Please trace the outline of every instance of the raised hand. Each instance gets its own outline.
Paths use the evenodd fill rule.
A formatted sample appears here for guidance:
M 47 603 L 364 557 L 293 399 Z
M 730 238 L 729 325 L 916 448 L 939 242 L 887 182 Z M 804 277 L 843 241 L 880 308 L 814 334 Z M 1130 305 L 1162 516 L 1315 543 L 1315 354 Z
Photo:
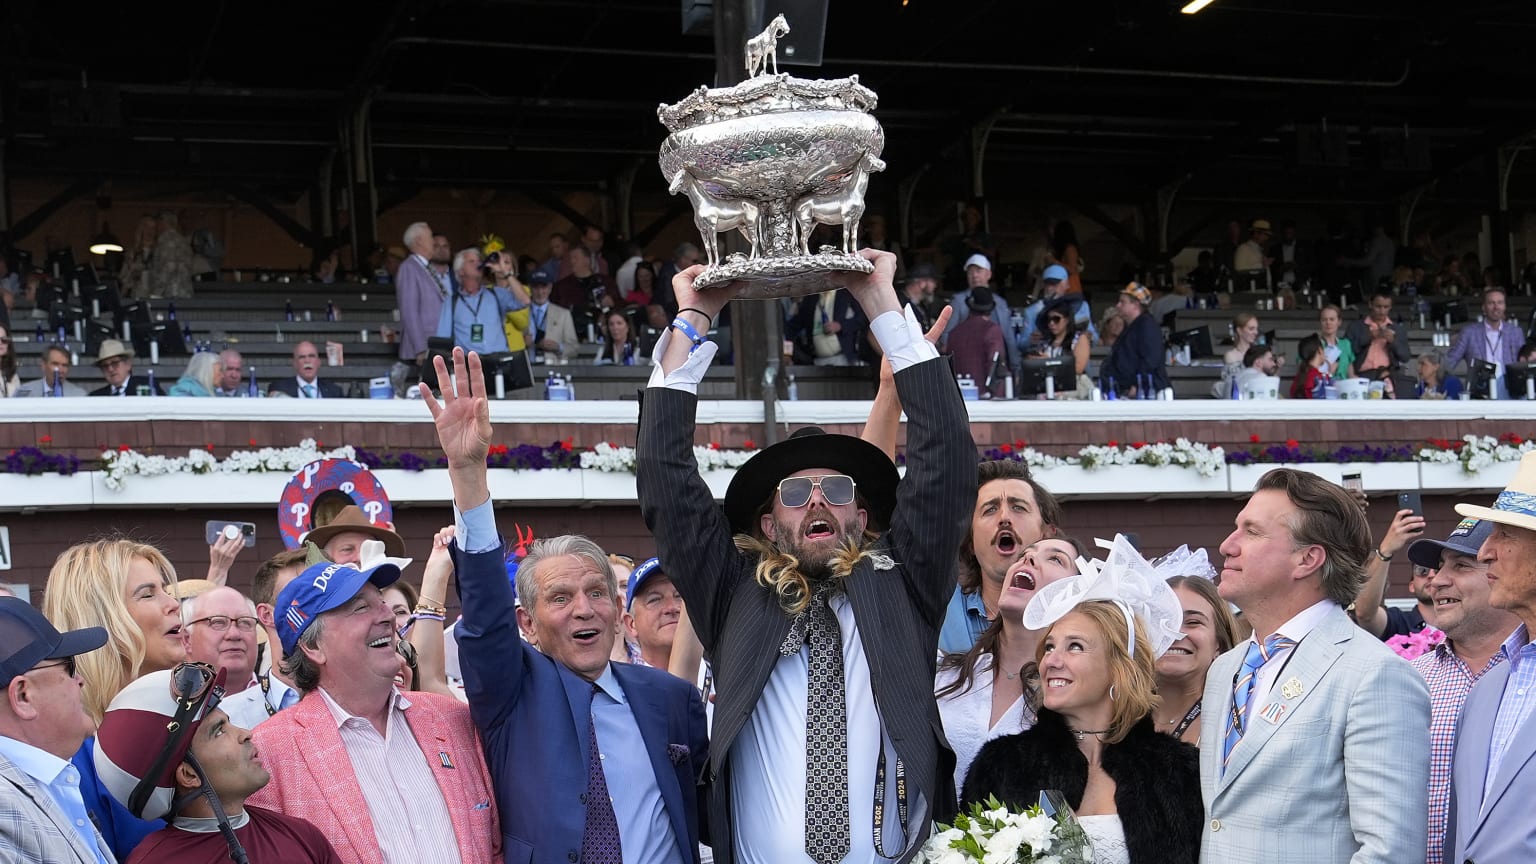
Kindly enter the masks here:
M 894 281 L 897 259 L 893 253 L 866 248 L 858 251 L 858 255 L 872 262 L 875 266 L 874 272 L 867 274 L 851 274 L 845 286 L 859 304 L 867 319 L 872 321 L 884 312 L 900 310 L 894 288 Z
M 674 294 L 680 310 L 690 308 L 702 311 L 713 320 L 725 306 L 737 293 L 735 284 L 714 287 L 704 290 L 695 289 L 694 284 L 699 274 L 705 270 L 704 265 L 695 264 L 677 273 L 672 280 Z
M 453 351 L 455 377 L 451 378 L 443 358 L 439 356 L 432 358 L 439 383 L 442 387 L 441 404 L 424 382 L 420 386 L 421 395 L 433 418 L 440 443 L 448 462 L 450 470 L 477 467 L 484 471 L 492 434 L 481 358 L 475 353 L 466 354 L 462 348 L 456 346 Z

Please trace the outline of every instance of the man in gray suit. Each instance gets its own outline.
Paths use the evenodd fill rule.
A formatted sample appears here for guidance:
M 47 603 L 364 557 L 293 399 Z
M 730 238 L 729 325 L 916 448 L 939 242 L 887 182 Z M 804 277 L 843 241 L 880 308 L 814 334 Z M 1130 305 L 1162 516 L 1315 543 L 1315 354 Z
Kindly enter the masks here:
M 1471 689 L 1462 712 L 1451 775 L 1451 794 L 1444 846 L 1445 862 L 1488 864 L 1528 864 L 1536 859 L 1536 821 L 1531 818 L 1531 803 L 1536 794 L 1536 730 L 1529 722 L 1536 700 L 1536 608 L 1536 452 L 1524 455 L 1514 479 L 1491 508 L 1459 504 L 1456 509 L 1459 514 L 1496 523 L 1477 555 L 1488 567 L 1489 603 L 1514 613 L 1520 622 L 1499 649 L 1505 660 L 1485 673 Z
M 1201 847 L 1202 864 L 1237 862 L 1320 862 L 1362 864 L 1395 864 L 1425 860 L 1430 706 L 1426 683 L 1408 664 L 1350 620 L 1342 608 L 1358 594 L 1372 538 L 1361 509 L 1344 489 L 1308 473 L 1279 468 L 1265 474 L 1220 550 L 1225 557 L 1219 585 L 1220 596 L 1239 607 L 1255 630 L 1252 637 L 1214 661 L 1207 678 L 1200 749 L 1202 789 L 1208 820 Z
M 674 278 L 679 314 L 656 348 L 657 364 L 643 398 L 637 453 L 638 490 L 643 515 L 710 659 L 718 687 L 710 755 L 710 825 L 715 861 L 725 864 L 867 864 L 889 860 L 909 861 L 917 854 L 935 817 L 946 821 L 953 810 L 953 754 L 943 739 L 932 691 L 939 628 L 955 584 L 954 561 L 976 493 L 976 455 L 963 405 L 950 370 L 912 318 L 902 316 L 892 283 L 895 256 L 863 249 L 876 270 L 847 282 L 895 371 L 895 384 L 908 411 L 908 473 L 899 483 L 894 464 L 878 447 L 853 437 L 805 429 L 756 455 L 736 472 L 721 512 L 693 457 L 697 389 L 716 348 L 700 335 L 734 292 L 730 287 L 695 291 L 696 266 Z
M 83 681 L 76 675 L 75 656 L 101 648 L 107 641 L 106 631 L 98 626 L 60 634 L 40 612 L 16 597 L 0 597 L 0 680 L 5 681 L 5 698 L 0 701 L 0 860 L 15 862 L 106 864 L 116 861 L 108 844 L 94 828 L 82 797 L 79 770 L 69 761 L 87 737 L 95 733 L 95 723 L 83 706 Z

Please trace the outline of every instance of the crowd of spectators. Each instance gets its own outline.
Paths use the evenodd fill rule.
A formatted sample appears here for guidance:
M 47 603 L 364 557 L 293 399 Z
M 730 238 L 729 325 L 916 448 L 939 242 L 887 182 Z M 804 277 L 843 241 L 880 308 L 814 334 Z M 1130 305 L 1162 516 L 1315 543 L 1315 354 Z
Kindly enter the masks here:
M 1536 853 L 1536 825 L 1524 811 L 1536 781 L 1529 681 L 1536 644 L 1536 453 L 1491 506 L 1458 504 L 1463 521 L 1436 531 L 1415 509 L 1399 509 L 1380 538 L 1368 529 L 1365 496 L 1285 467 L 1266 473 L 1215 553 L 1181 547 L 1153 559 L 1108 525 L 1096 547 L 1061 534 L 1062 506 L 1020 461 L 978 461 L 962 401 L 935 344 L 946 338 L 947 309 L 924 331 L 901 310 L 892 253 L 865 251 L 876 270 L 847 291 L 882 349 L 881 390 L 861 438 L 804 428 L 745 463 L 719 505 L 694 464 L 696 388 L 720 346 L 664 333 L 640 418 L 637 476 L 641 510 L 659 557 L 637 563 L 584 536 L 518 537 L 522 552 L 505 551 L 486 472 L 492 440 L 484 359 L 459 347 L 430 359 L 442 390 L 422 394 L 447 465 L 454 509 L 415 574 L 408 544 L 387 524 L 374 523 L 342 490 L 315 490 L 309 530 L 297 546 L 255 566 L 248 595 L 230 586 L 243 538 L 221 534 L 210 549 L 206 579 L 186 579 L 156 546 L 127 539 L 88 540 L 61 551 L 41 590 L 41 606 L 0 598 L 0 849 L 14 862 L 363 861 L 875 861 L 908 859 L 960 807 L 995 799 L 1016 811 L 1057 790 L 1106 864 L 1255 860 L 1523 863 Z M 725 310 L 725 298 L 693 288 L 696 266 L 675 281 L 679 319 L 696 331 Z M 1414 566 L 1409 610 L 1384 604 L 1388 573 L 1401 554 Z M 1410 664 L 1382 643 L 1431 629 L 1444 636 Z M 1122 345 L 1135 346 L 1148 299 L 1131 288 L 1118 301 L 1133 314 Z M 985 284 L 968 294 L 972 324 L 992 329 Z M 1308 368 L 1323 381 L 1329 359 L 1320 337 L 1307 340 Z M 1246 348 L 1243 371 L 1268 372 L 1269 345 Z M 895 440 L 906 411 L 905 475 L 897 474 Z M 611 321 L 609 356 L 628 341 Z M 456 590 L 463 614 L 449 620 L 448 591 Z

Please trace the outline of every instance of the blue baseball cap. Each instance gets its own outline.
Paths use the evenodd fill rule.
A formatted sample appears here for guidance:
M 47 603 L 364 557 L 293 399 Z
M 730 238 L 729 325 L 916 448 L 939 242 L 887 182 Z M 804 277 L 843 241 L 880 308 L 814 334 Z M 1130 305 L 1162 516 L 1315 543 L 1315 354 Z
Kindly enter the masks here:
M 101 648 L 109 637 L 103 627 L 91 627 L 63 632 L 58 631 L 44 615 L 25 601 L 14 597 L 0 597 L 0 686 L 5 686 L 44 660 L 69 658 Z
M 287 585 L 278 596 L 274 611 L 274 620 L 285 655 L 293 655 L 297 642 L 316 616 L 334 609 L 351 600 L 365 584 L 371 583 L 382 590 L 397 581 L 402 573 L 398 566 L 388 563 L 380 564 L 366 571 L 358 569 L 355 565 L 322 562 L 309 567 Z
M 1065 267 L 1058 264 L 1049 266 L 1042 272 L 1042 281 L 1065 281 L 1069 279 L 1069 274 Z
M 632 608 L 634 597 L 648 580 L 657 575 L 665 575 L 658 558 L 652 557 L 639 565 L 630 574 L 627 585 L 626 596 L 626 609 Z
M 555 281 L 549 272 L 543 269 L 537 269 L 532 272 L 528 278 L 529 285 L 538 284 L 551 284 Z
M 1474 557 L 1492 532 L 1495 524 L 1491 519 L 1463 518 L 1444 542 L 1426 538 L 1414 541 L 1408 548 L 1408 557 L 1413 564 L 1430 569 L 1439 569 L 1443 550 Z

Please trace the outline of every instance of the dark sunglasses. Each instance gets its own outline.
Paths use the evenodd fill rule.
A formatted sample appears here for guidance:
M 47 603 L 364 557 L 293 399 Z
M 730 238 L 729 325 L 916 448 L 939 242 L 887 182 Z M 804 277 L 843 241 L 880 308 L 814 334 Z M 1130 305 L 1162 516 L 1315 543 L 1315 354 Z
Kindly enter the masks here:
M 62 666 L 68 677 L 72 678 L 76 677 L 77 671 L 76 658 L 73 656 L 60 659 L 59 662 L 49 663 L 33 667 L 31 671 L 35 671 Z
M 826 503 L 833 506 L 840 506 L 850 504 L 854 502 L 856 482 L 847 475 L 835 474 L 812 477 L 793 477 L 784 479 L 778 486 L 779 501 L 782 505 L 792 509 L 806 506 L 809 502 L 814 489 L 819 488 Z
M 1053 316 L 1048 316 L 1047 321 L 1049 323 L 1064 323 L 1066 319 L 1062 316 L 1052 315 Z

